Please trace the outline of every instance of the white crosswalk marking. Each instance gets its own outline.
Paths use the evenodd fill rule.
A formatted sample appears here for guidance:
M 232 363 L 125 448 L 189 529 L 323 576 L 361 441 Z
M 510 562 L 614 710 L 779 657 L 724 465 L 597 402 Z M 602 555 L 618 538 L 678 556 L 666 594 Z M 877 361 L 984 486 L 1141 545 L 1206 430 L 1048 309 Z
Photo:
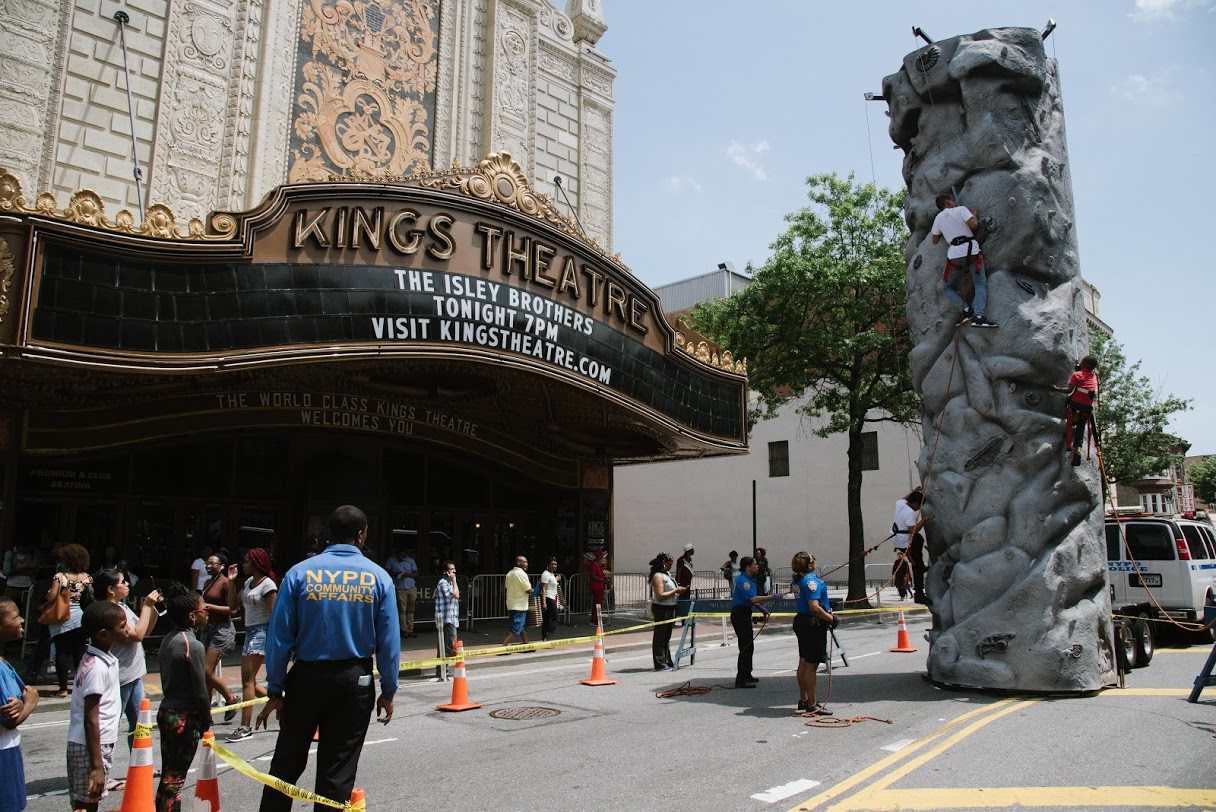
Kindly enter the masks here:
M 787 784 L 771 788 L 763 792 L 754 794 L 750 798 L 768 803 L 774 803 L 818 786 L 821 782 L 808 779 L 799 779 Z

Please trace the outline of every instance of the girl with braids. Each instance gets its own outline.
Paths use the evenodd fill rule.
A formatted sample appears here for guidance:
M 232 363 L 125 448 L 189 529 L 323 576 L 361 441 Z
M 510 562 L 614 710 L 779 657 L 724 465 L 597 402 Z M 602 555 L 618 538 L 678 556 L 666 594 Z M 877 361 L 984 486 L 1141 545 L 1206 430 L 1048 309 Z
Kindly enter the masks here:
M 247 553 L 242 566 L 246 579 L 241 590 L 231 589 L 229 593 L 230 607 L 234 613 L 243 607 L 245 619 L 245 637 L 241 665 L 243 702 L 266 695 L 265 689 L 257 686 L 257 675 L 264 661 L 267 629 L 278 592 L 269 554 L 264 548 L 252 548 Z M 252 737 L 252 707 L 241 708 L 242 724 L 226 737 L 231 743 Z M 236 579 L 236 568 L 233 564 L 229 570 L 229 579 Z

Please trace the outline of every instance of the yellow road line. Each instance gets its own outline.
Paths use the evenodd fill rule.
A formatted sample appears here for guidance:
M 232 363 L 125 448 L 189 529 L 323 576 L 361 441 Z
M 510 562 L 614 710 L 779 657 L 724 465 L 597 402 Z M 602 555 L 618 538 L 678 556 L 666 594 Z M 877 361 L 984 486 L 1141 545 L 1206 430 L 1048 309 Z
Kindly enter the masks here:
M 991 713 L 976 720 L 926 751 L 906 761 L 888 772 L 882 777 L 856 795 L 830 808 L 829 812 L 842 812 L 849 809 L 866 809 L 870 795 L 889 786 L 938 756 L 992 722 L 1004 716 L 1026 708 L 1041 700 L 1036 698 L 1009 703 Z
M 1108 806 L 1182 808 L 1194 807 L 1209 808 L 1216 807 L 1216 789 L 1187 789 L 1159 786 L 1097 786 L 1091 787 L 993 787 L 922 788 L 873 791 L 865 793 L 864 802 L 849 805 L 851 809 L 943 810 L 965 808 L 1049 807 L 1099 807 Z
M 946 723 L 918 741 L 860 771 L 793 808 L 790 812 L 808 812 L 850 790 L 877 774 L 944 736 L 957 726 L 977 716 L 994 713 L 1015 701 L 1011 699 L 1003 699 L 967 712 Z

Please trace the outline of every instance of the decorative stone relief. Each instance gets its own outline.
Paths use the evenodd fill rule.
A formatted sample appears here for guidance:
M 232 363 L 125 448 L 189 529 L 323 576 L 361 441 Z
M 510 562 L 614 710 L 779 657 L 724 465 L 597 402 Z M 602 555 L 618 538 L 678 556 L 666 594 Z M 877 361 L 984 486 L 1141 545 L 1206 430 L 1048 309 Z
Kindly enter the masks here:
M 611 184 L 612 160 L 611 131 L 611 115 L 608 109 L 592 103 L 584 102 L 582 119 L 580 181 L 578 200 L 580 218 L 590 233 L 609 249 L 612 243 L 611 216 L 612 189 Z
M 554 7 L 546 0 L 541 0 L 541 6 L 539 12 L 538 19 L 542 29 L 552 32 L 558 39 L 569 42 L 573 40 L 574 30 L 571 20 Z
M 539 67 L 544 72 L 564 80 L 573 85 L 577 84 L 577 67 L 574 59 L 569 56 L 542 45 L 540 49 Z
M 0 323 L 8 315 L 11 306 L 8 295 L 15 271 L 14 255 L 6 239 L 0 237 Z
M 499 149 L 524 157 L 528 162 L 525 168 L 530 171 L 533 153 L 532 110 L 535 97 L 534 68 L 534 21 L 511 2 L 501 2 L 498 9 L 499 14 L 495 40 L 493 108 L 494 122 L 491 143 Z
M 227 208 L 234 210 L 250 208 L 274 188 L 286 182 L 296 46 L 296 35 L 301 7 L 299 0 L 268 0 L 265 6 L 263 36 L 258 45 L 262 56 L 258 64 L 258 116 L 252 121 L 250 171 L 256 179 L 249 180 L 242 197 L 230 193 Z
M 574 42 L 585 42 L 593 46 L 607 30 L 607 24 L 604 17 L 601 0 L 567 0 L 566 12 L 572 21 L 574 28 Z
M 612 86 L 613 76 L 606 72 L 594 68 L 584 64 L 582 72 L 582 82 L 585 87 L 607 98 L 612 98 Z
M 911 374 L 921 396 L 924 443 L 919 469 L 925 486 L 930 567 L 926 581 L 934 620 L 927 664 L 930 678 L 943 683 L 1015 691 L 1085 692 L 1114 682 L 1114 655 L 1097 466 L 1071 467 L 1063 446 L 1063 397 L 1049 388 L 1065 382 L 1087 346 L 1063 116 L 1056 63 L 1046 57 L 1038 30 L 1008 27 L 942 40 L 906 55 L 902 69 L 883 80 L 893 142 L 905 152 L 906 219 L 912 234 L 906 248 Z M 988 286 L 987 315 L 1000 329 L 981 330 L 955 326 L 958 315 L 940 292 L 946 245 L 930 241 L 936 196 L 944 193 L 977 213 Z
M 492 45 L 488 32 L 490 28 L 489 17 L 489 0 L 476 0 L 473 7 L 473 15 L 470 25 L 472 32 L 472 56 L 468 84 L 468 139 L 466 163 L 491 151 L 485 119 L 486 100 L 490 57 Z M 453 154 L 453 162 L 461 156 Z
M 61 15 L 59 3 L 42 0 L 0 0 L 0 52 L 3 56 L 3 68 L 0 72 L 0 160 L 32 180 L 37 176 L 40 158 L 52 127 L 46 113 L 54 84 L 56 44 L 54 40 Z
M 300 19 L 300 37 L 288 181 L 298 182 L 348 176 L 401 175 L 430 168 L 436 87 L 439 0 L 383 0 L 376 2 L 337 0 L 308 0 Z
M 246 5 L 227 0 L 195 1 L 170 5 L 167 24 L 165 58 L 162 68 L 162 89 L 153 149 L 150 199 L 171 200 L 183 215 L 200 217 L 228 202 L 219 192 L 221 169 L 226 153 L 230 151 L 230 123 L 225 114 L 229 101 L 229 75 L 232 71 L 237 12 Z
M 238 26 L 233 45 L 234 70 L 230 71 L 227 92 L 227 106 L 225 120 L 228 139 L 221 156 L 219 199 L 230 203 L 243 200 L 246 195 L 250 165 L 251 136 L 254 125 L 255 96 L 257 92 L 258 70 L 261 45 L 264 0 L 247 0 L 238 7 Z

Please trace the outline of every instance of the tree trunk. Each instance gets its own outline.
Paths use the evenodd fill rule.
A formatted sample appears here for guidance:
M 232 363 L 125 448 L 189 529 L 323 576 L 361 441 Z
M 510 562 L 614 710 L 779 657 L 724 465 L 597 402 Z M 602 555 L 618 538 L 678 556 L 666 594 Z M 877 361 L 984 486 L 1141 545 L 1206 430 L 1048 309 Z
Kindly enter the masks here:
M 865 546 L 864 523 L 861 504 L 863 473 L 862 464 L 861 425 L 855 422 L 848 432 L 849 441 L 847 456 L 848 460 L 847 511 L 849 530 L 849 554 L 847 608 L 852 609 L 870 608 L 868 601 L 865 574 Z

